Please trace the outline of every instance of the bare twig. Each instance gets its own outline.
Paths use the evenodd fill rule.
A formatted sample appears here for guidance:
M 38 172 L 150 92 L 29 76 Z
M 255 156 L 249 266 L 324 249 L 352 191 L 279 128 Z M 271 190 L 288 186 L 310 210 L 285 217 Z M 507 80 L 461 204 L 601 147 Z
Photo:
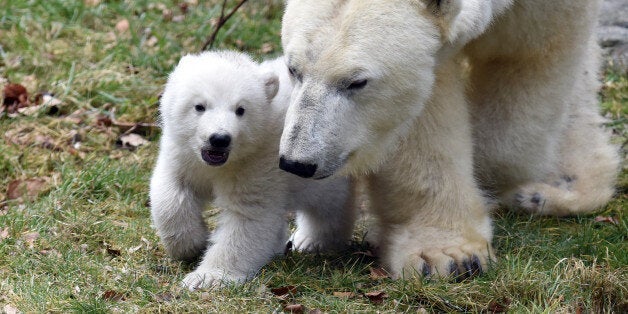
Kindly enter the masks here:
M 118 121 L 115 117 L 115 108 L 110 112 L 111 125 L 118 127 L 122 131 L 124 135 L 131 133 L 135 133 L 148 134 L 152 133 L 155 129 L 159 128 L 159 125 L 155 123 L 139 122 L 126 122 Z
M 242 5 L 249 0 L 240 0 L 237 5 L 233 8 L 231 10 L 226 16 L 225 11 L 227 0 L 223 0 L 220 17 L 213 31 L 202 47 L 201 51 L 207 50 L 212 48 L 215 41 L 217 35 L 219 31 L 224 25 Z

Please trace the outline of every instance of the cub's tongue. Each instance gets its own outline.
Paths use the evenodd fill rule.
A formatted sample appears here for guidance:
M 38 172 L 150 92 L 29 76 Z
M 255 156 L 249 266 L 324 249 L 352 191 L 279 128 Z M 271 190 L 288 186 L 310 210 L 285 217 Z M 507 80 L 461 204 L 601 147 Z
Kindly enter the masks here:
M 201 151 L 201 156 L 203 160 L 207 163 L 212 166 L 218 166 L 224 164 L 227 160 L 229 155 L 229 151 L 221 151 L 215 150 L 205 149 Z

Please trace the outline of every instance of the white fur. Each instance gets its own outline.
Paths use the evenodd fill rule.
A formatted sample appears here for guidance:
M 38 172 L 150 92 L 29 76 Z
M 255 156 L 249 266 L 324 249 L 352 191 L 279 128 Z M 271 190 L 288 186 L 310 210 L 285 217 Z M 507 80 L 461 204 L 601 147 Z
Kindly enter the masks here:
M 445 0 L 440 2 L 425 0 L 386 1 L 382 0 L 346 0 L 324 1 L 290 0 L 287 5 L 283 23 L 282 38 L 287 63 L 294 71 L 295 88 L 281 141 L 280 154 L 289 160 L 317 166 L 314 179 L 338 173 L 365 176 L 368 182 L 372 211 L 379 221 L 377 241 L 381 247 L 383 264 L 396 276 L 411 276 L 417 273 L 471 274 L 481 267 L 486 268 L 493 257 L 491 246 L 492 231 L 487 205 L 473 175 L 482 179 L 482 185 L 499 194 L 505 202 L 516 198 L 517 205 L 536 212 L 559 215 L 590 211 L 610 199 L 617 166 L 617 156 L 598 124 L 600 119 L 595 110 L 594 52 L 591 33 L 597 1 L 573 1 Z M 467 91 L 461 60 L 467 53 L 472 57 L 471 85 Z M 574 173 L 577 181 L 550 187 L 552 175 L 556 178 Z M 367 85 L 357 90 L 348 89 L 349 83 L 367 79 Z M 539 192 L 545 206 L 530 206 Z
M 244 54 L 232 52 L 208 52 L 203 54 L 185 56 L 170 75 L 161 102 L 160 111 L 163 124 L 163 130 L 159 155 L 151 181 L 150 192 L 153 222 L 168 253 L 175 259 L 193 261 L 203 253 L 202 261 L 194 271 L 185 277 L 183 284 L 190 289 L 214 286 L 230 282 L 241 282 L 250 278 L 275 255 L 284 251 L 287 235 L 286 211 L 298 210 L 299 224 L 294 237 L 298 249 L 332 249 L 344 244 L 351 234 L 353 223 L 352 188 L 348 179 L 340 178 L 312 182 L 290 175 L 278 169 L 278 152 L 279 140 L 292 86 L 283 59 L 257 64 Z M 201 156 L 201 150 L 210 146 L 209 139 L 214 133 L 231 134 L 230 152 L 226 163 L 218 166 L 206 163 Z M 202 211 L 209 202 L 221 209 L 216 228 L 211 235 L 202 217 Z M 239 106 L 246 110 L 241 117 L 234 113 Z M 205 105 L 205 111 L 199 113 L 194 107 L 199 104 Z
M 598 0 L 553 1 L 532 0 L 516 2 L 479 38 L 471 42 L 465 50 L 470 58 L 472 72 L 468 92 L 472 105 L 478 174 L 486 189 L 497 195 L 505 205 L 522 208 L 534 213 L 562 216 L 589 212 L 605 204 L 612 197 L 619 161 L 616 148 L 609 145 L 609 134 L 602 129 L 597 103 L 599 49 L 596 43 L 594 32 L 599 4 Z

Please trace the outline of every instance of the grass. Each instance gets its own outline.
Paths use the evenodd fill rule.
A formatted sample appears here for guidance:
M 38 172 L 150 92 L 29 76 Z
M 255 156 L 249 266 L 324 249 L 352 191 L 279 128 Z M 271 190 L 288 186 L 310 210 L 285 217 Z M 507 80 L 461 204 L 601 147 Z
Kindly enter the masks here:
M 595 222 L 595 215 L 564 219 L 531 217 L 506 211 L 495 212 L 495 245 L 500 260 L 487 274 L 463 283 L 404 281 L 371 278 L 370 273 L 375 261 L 367 255 L 355 253 L 368 249 L 359 243 L 345 254 L 325 255 L 292 254 L 278 258 L 262 269 L 258 277 L 243 286 L 189 294 L 177 285 L 192 266 L 174 262 L 166 256 L 150 224 L 147 187 L 157 150 L 158 130 L 151 129 L 145 134 L 151 142 L 134 150 L 120 149 L 115 143 L 122 130 L 103 121 L 102 116 L 114 113 L 121 122 L 154 122 L 159 94 L 168 73 L 183 53 L 198 51 L 210 32 L 221 1 L 189 1 L 183 22 L 179 20 L 181 1 L 90 1 L 20 1 L 0 0 L 0 84 L 22 83 L 32 95 L 42 91 L 54 93 L 62 103 L 57 114 L 48 116 L 46 107 L 28 115 L 0 116 L 0 187 L 0 296 L 0 306 L 4 311 L 47 312 L 281 312 L 287 304 L 301 304 L 308 310 L 319 309 L 324 312 L 508 311 L 521 312 L 628 312 L 628 247 L 627 243 L 628 171 L 623 167 L 617 197 L 596 215 L 614 218 L 617 223 Z M 250 1 L 218 34 L 218 47 L 245 50 L 260 58 L 279 54 L 281 0 Z M 626 150 L 628 109 L 628 78 L 625 74 L 607 73 L 600 103 L 615 133 L 614 141 Z M 22 185 L 40 177 L 43 187 L 22 189 L 33 192 L 19 200 L 8 199 L 8 185 L 22 179 Z M 277 296 L 272 289 L 294 285 L 293 293 Z M 363 293 L 383 290 L 388 297 L 369 299 Z M 127 30 L 116 30 L 116 24 L 125 18 L 130 24 Z M 338 292 L 354 292 L 350 298 Z

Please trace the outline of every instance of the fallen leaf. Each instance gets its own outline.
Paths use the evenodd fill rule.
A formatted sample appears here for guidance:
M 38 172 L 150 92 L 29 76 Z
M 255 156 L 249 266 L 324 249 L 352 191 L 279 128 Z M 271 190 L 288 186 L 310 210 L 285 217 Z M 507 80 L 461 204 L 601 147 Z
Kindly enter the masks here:
M 382 268 L 377 268 L 371 267 L 370 270 L 370 278 L 374 280 L 378 280 L 383 279 L 390 278 L 390 277 L 387 271 Z
M 99 5 L 101 1 L 99 0 L 85 0 L 84 3 L 88 6 L 93 6 L 91 7 Z
M 3 93 L 4 101 L 4 105 L 10 105 L 16 103 L 25 103 L 28 98 L 28 93 L 25 87 L 20 84 L 10 83 L 5 85 Z
M 500 301 L 496 301 L 494 300 L 489 302 L 487 309 L 490 313 L 504 313 L 508 311 L 510 303 L 511 303 L 510 299 L 506 298 L 505 298 Z
M 356 298 L 358 295 L 356 293 L 352 292 L 333 292 L 333 296 L 335 297 L 349 299 Z
M 140 146 L 150 143 L 148 140 L 144 139 L 141 135 L 133 133 L 127 133 L 129 134 L 124 134 L 120 136 L 116 143 L 119 147 L 133 150 L 134 149 Z
M 114 257 L 117 257 L 121 255 L 121 250 L 117 249 L 114 249 L 111 245 L 105 242 L 102 242 L 102 243 L 105 247 L 107 254 L 108 254 Z
M 301 304 L 289 304 L 284 307 L 284 311 L 292 313 L 303 313 L 304 311 L 304 306 Z
M 368 292 L 364 294 L 372 303 L 377 304 L 382 304 L 384 300 L 384 299 L 388 298 L 388 295 L 383 291 L 374 291 L 372 292 Z
M 172 293 L 168 292 L 165 292 L 155 295 L 155 300 L 158 302 L 169 302 L 175 299 L 175 298 Z
M 63 257 L 62 256 L 61 253 L 54 249 L 43 249 L 45 250 L 40 250 L 39 253 L 46 256 L 53 256 L 59 258 Z
M 260 50 L 262 54 L 267 54 L 273 51 L 274 49 L 274 45 L 271 43 L 268 42 L 263 44 L 262 45 Z
M 24 234 L 22 237 L 24 241 L 25 241 L 29 248 L 30 249 L 34 248 L 34 244 L 37 239 L 39 238 L 40 234 L 37 232 L 31 232 Z
M 19 84 L 10 83 L 5 86 L 3 92 L 3 106 L 6 107 L 7 114 L 14 114 L 21 108 L 29 106 L 28 97 L 28 93 L 26 89 L 23 85 Z
M 112 125 L 112 121 L 110 117 L 108 116 L 102 115 L 98 115 L 95 120 L 95 124 L 98 126 L 104 127 L 108 127 Z
M 286 286 L 275 288 L 270 289 L 271 292 L 275 295 L 279 297 L 296 294 L 295 293 L 297 292 L 297 288 L 296 286 L 288 285 L 290 286 Z
M 165 9 L 162 9 L 162 17 L 164 21 L 171 21 L 173 17 L 173 11 L 167 8 L 163 8 Z
M 158 38 L 156 36 L 152 36 L 143 44 L 148 47 L 154 47 L 158 42 Z
M 6 304 L 3 309 L 5 314 L 16 314 L 18 313 L 18 309 L 15 307 L 9 304 Z
M 596 222 L 610 223 L 616 225 L 620 224 L 619 223 L 617 218 L 616 217 L 606 216 L 598 216 L 593 220 Z
M 23 180 L 14 180 L 9 183 L 7 189 L 7 199 L 12 200 L 23 199 L 24 197 L 33 199 L 48 189 L 48 185 L 50 178 L 46 177 L 40 177 L 38 178 L 34 178 Z
M 181 12 L 181 13 L 185 14 L 187 13 L 189 8 L 189 4 L 185 2 L 181 3 L 179 3 L 178 6 Z
M 118 21 L 115 26 L 115 30 L 120 33 L 124 33 L 129 30 L 130 26 L 130 24 L 128 20 L 127 19 L 123 19 L 119 21 Z
M 3 227 L 5 228 L 0 229 L 0 240 L 3 240 L 9 237 L 9 228 L 7 227 Z
M 132 247 L 126 250 L 130 253 L 133 253 L 137 251 L 142 248 L 143 245 L 141 244 L 135 247 Z
M 323 312 L 319 309 L 313 309 L 309 311 L 308 310 L 308 314 L 322 314 Z
M 104 292 L 102 296 L 102 299 L 109 301 L 124 301 L 125 299 L 125 295 L 122 293 L 112 290 L 108 290 Z

